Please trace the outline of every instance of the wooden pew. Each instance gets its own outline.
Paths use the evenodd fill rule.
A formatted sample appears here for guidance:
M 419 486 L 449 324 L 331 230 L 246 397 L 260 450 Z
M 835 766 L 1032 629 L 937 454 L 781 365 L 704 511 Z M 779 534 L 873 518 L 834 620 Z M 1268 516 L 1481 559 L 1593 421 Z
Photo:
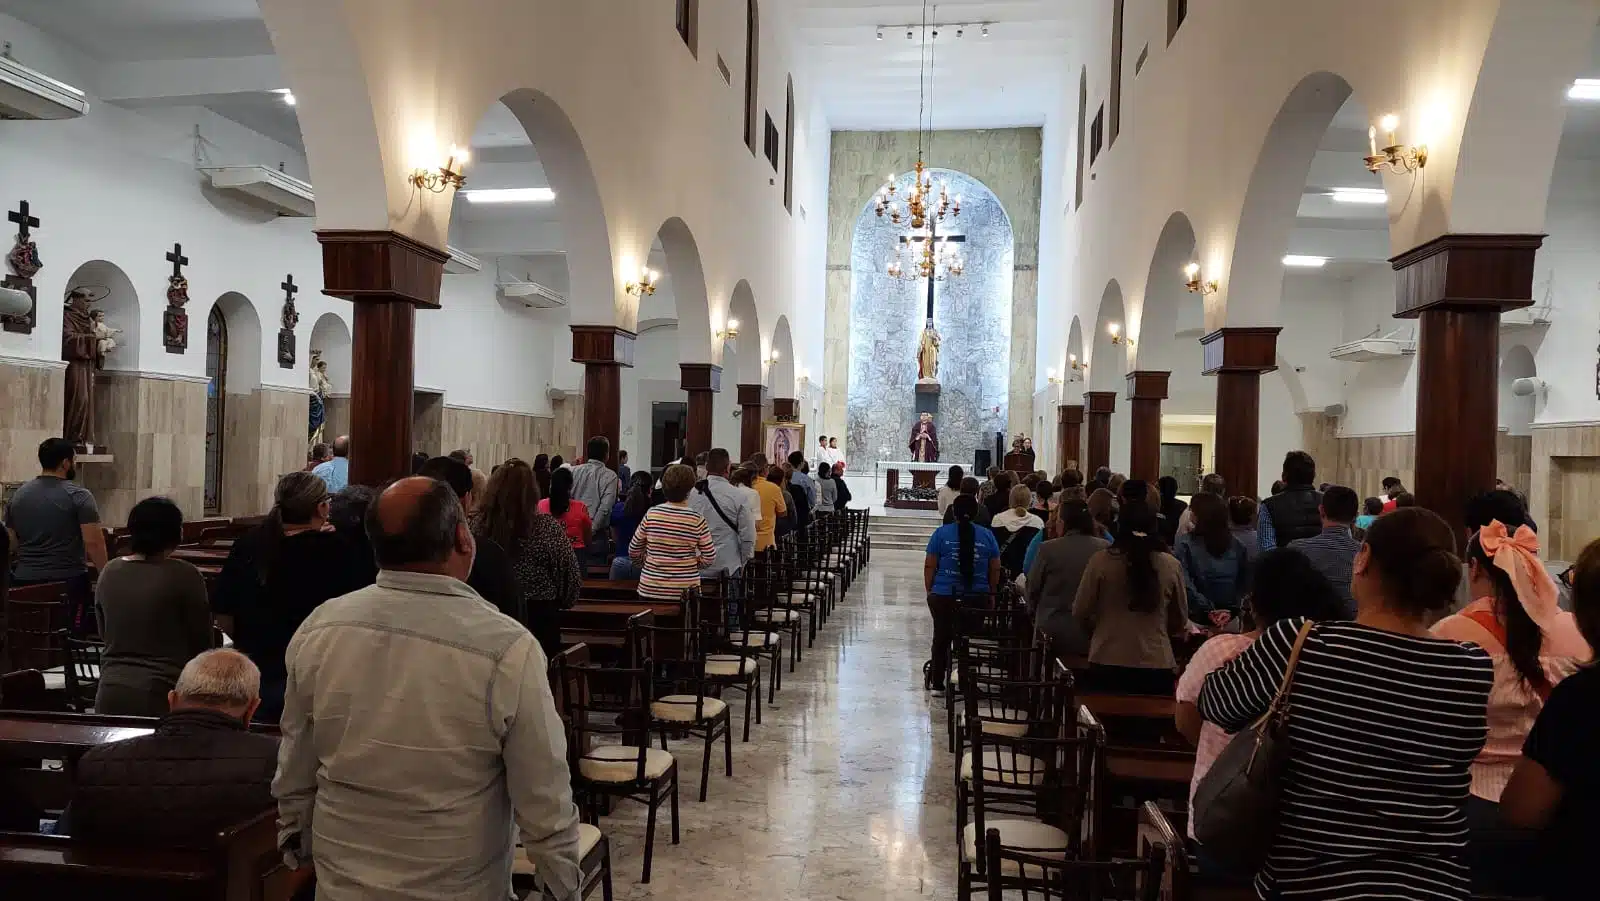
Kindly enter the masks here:
M 220 832 L 210 847 L 199 849 L 141 848 L 134 845 L 94 845 L 67 837 L 20 832 L 0 832 L 0 882 L 9 898 L 113 898 L 128 901 L 288 901 L 300 881 L 284 865 L 276 844 L 276 810 L 268 810 L 251 820 Z
M 577 645 L 586 647 L 585 659 L 574 663 L 595 662 L 627 666 L 631 663 L 632 649 L 627 645 L 634 627 L 656 623 L 655 611 L 647 605 L 616 603 L 588 603 L 581 601 L 573 607 L 561 612 L 561 637 L 564 644 Z
M 1125 855 L 1132 853 L 1139 806 L 1148 801 L 1162 804 L 1166 816 L 1183 830 L 1187 822 L 1187 801 L 1195 760 L 1194 750 L 1186 746 L 1161 740 L 1150 741 L 1147 737 L 1176 731 L 1171 718 L 1176 705 L 1174 699 L 1145 696 L 1078 694 L 1080 724 L 1093 723 L 1107 732 L 1103 771 L 1095 803 L 1102 854 Z M 1120 729 L 1114 731 L 1099 711 L 1108 710 L 1112 719 L 1121 718 Z

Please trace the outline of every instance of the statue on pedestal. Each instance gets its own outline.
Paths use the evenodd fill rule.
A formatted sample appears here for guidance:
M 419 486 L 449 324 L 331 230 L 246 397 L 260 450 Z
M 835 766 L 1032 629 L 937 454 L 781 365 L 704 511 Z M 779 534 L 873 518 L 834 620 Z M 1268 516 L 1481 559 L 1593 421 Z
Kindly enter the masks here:
M 926 322 L 920 341 L 917 358 L 919 374 L 918 379 L 919 383 L 937 383 L 941 339 L 933 324 L 933 320 L 929 318 Z
M 67 363 L 65 378 L 65 408 L 63 436 L 79 448 L 87 450 L 93 447 L 93 406 L 96 372 L 104 367 L 105 357 L 102 341 L 91 304 L 105 298 L 110 293 L 106 288 L 95 286 L 79 286 L 69 290 L 64 313 L 62 339 L 63 344 L 62 357 Z
M 309 443 L 314 444 L 323 442 L 326 418 L 326 400 L 333 387 L 330 379 L 327 374 L 327 362 L 322 358 L 320 349 L 312 349 L 311 354 L 312 360 L 309 373 L 310 388 L 308 430 Z
M 925 412 L 920 414 L 918 422 L 913 425 L 909 445 L 913 461 L 928 463 L 938 462 L 939 454 L 937 431 L 932 414 Z

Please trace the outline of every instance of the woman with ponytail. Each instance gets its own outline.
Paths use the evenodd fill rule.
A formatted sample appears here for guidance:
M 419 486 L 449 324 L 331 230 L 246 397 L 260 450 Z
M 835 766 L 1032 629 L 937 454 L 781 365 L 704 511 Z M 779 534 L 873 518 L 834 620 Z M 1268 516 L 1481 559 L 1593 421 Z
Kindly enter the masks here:
M 1494 684 L 1488 699 L 1488 740 L 1471 767 L 1471 793 L 1467 803 L 1470 849 L 1475 889 L 1508 893 L 1519 888 L 1515 880 L 1534 848 L 1530 834 L 1500 828 L 1499 799 L 1522 753 L 1523 746 L 1554 686 L 1591 659 L 1592 653 L 1572 614 L 1559 610 L 1557 587 L 1538 557 L 1539 541 L 1532 529 L 1520 520 L 1508 523 L 1493 520 L 1469 540 L 1467 554 L 1472 603 L 1433 626 L 1435 636 L 1475 643 L 1489 653 L 1494 665 Z
M 925 688 L 943 692 L 957 612 L 961 606 L 987 606 L 1000 581 L 1000 548 L 992 532 L 977 522 L 980 506 L 974 497 L 962 494 L 949 506 L 954 521 L 935 530 L 927 545 L 924 572 L 928 606 L 933 617 L 934 631 L 931 659 L 924 667 Z
M 324 480 L 312 473 L 294 471 L 279 478 L 271 511 L 259 527 L 236 540 L 219 576 L 212 604 L 213 612 L 234 640 L 234 648 L 250 657 L 261 672 L 261 705 L 255 717 L 262 722 L 276 722 L 280 716 L 286 679 L 285 652 L 299 625 L 324 601 L 364 587 L 363 569 L 353 557 L 353 545 L 328 526 L 329 496 Z
M 1183 571 L 1175 557 L 1165 551 L 1154 510 L 1145 501 L 1130 501 L 1122 508 L 1117 534 L 1110 547 L 1091 557 L 1080 581 L 1073 605 L 1073 614 L 1083 632 L 1090 636 L 1089 669 L 1084 685 L 1091 690 L 1136 694 L 1172 695 L 1176 680 L 1172 638 L 1186 634 L 1188 617 Z

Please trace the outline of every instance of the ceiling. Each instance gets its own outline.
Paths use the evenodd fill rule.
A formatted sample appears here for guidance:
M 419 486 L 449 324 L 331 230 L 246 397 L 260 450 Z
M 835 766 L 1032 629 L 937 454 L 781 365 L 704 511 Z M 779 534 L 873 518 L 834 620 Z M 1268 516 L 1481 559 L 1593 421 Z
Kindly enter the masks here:
M 94 58 L 113 61 L 192 59 L 272 54 L 271 41 L 255 0 L 0 0 L 0 10 L 72 43 Z
M 990 22 L 990 36 L 982 37 L 980 28 L 970 28 L 958 39 L 954 27 L 942 27 L 934 42 L 933 95 L 934 128 L 945 129 L 1041 125 L 1061 103 L 1067 83 L 1070 27 L 1078 0 L 989 0 L 938 4 L 937 24 Z M 786 0 L 813 86 L 820 97 L 831 125 L 837 129 L 899 129 L 917 126 L 922 28 L 916 27 L 908 41 L 906 23 L 922 22 L 922 4 L 884 0 Z M 880 26 L 885 26 L 881 42 L 876 36 Z

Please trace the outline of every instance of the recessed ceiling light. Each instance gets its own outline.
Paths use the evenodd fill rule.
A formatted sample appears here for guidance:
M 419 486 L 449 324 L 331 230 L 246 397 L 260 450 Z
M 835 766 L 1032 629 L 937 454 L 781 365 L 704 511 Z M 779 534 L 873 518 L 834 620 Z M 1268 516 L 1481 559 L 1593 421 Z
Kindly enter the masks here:
M 1380 205 L 1387 203 L 1387 196 L 1386 191 L 1380 188 L 1348 187 L 1337 187 L 1332 189 L 1330 196 L 1334 202 L 1356 204 Z
M 876 40 L 880 41 L 884 40 L 884 32 L 881 27 L 877 29 L 876 36 Z
M 983 37 L 987 37 L 991 34 L 987 23 L 982 26 L 982 31 L 981 33 Z
M 1306 268 L 1322 268 L 1330 258 L 1322 256 L 1289 254 L 1282 257 L 1282 264 L 1287 267 Z
M 1580 78 L 1574 81 L 1567 93 L 1568 99 L 1583 101 L 1600 101 L 1600 79 Z
M 468 202 L 478 204 L 511 203 L 547 203 L 555 200 L 555 193 L 548 187 L 540 188 L 472 189 L 461 192 Z
M 269 92 L 279 95 L 285 104 L 291 106 L 295 106 L 297 101 L 291 89 L 285 88 L 273 89 Z

